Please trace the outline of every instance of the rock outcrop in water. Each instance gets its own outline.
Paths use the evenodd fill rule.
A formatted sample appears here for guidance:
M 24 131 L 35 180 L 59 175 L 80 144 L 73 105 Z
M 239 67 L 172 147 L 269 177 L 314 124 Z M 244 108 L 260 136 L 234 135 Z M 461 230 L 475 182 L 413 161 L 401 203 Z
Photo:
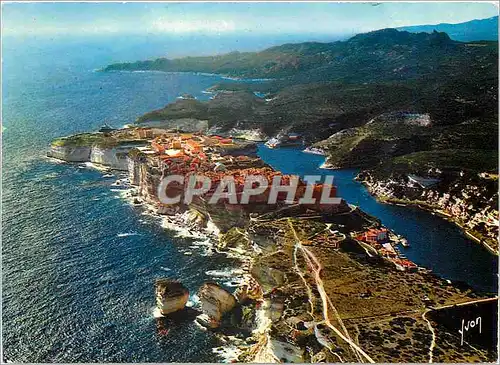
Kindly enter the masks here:
M 189 297 L 189 292 L 187 288 L 180 282 L 168 279 L 158 279 L 155 283 L 155 290 L 157 306 L 160 310 L 162 315 L 167 315 L 178 311 L 184 309 Z
M 200 289 L 198 293 L 201 303 L 203 315 L 201 319 L 208 327 L 215 328 L 219 327 L 222 317 L 236 306 L 237 302 L 233 295 L 215 283 L 205 283 Z

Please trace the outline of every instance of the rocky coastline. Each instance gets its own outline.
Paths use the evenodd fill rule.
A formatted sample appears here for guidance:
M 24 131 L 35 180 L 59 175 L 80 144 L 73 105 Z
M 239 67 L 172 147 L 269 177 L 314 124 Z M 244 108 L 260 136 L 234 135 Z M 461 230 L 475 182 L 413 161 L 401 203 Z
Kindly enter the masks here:
M 343 201 L 333 210 L 324 211 L 322 207 L 279 204 L 271 207 L 256 202 L 245 207 L 224 203 L 212 206 L 202 199 L 193 200 L 192 204 L 168 206 L 159 203 L 157 193 L 160 180 L 167 168 L 171 173 L 174 165 L 162 164 L 162 146 L 183 138 L 182 146 L 193 137 L 209 148 L 207 164 L 199 163 L 195 170 L 213 176 L 214 158 L 224 165 L 224 173 L 238 176 L 245 171 L 272 174 L 272 169 L 255 156 L 254 144 L 234 141 L 229 145 L 203 137 L 145 128 L 133 128 L 118 131 L 112 138 L 124 138 L 137 144 L 125 144 L 128 178 L 120 184 L 130 188 L 123 194 L 134 205 L 142 205 L 152 213 L 163 218 L 163 227 L 186 230 L 189 235 L 208 238 L 212 250 L 226 254 L 240 263 L 242 279 L 233 294 L 217 282 L 206 283 L 198 290 L 201 306 L 192 317 L 205 329 L 215 332 L 224 346 L 213 350 L 221 354 L 229 352 L 228 361 L 267 363 L 272 362 L 288 362 L 427 361 L 432 332 L 423 315 L 425 310 L 437 310 L 440 306 L 492 297 L 440 278 L 426 271 L 404 266 L 396 251 L 388 252 L 397 244 L 385 237 L 383 242 L 362 241 L 368 232 L 384 230 L 379 221 Z M 174 316 L 192 316 L 185 312 L 188 294 L 181 284 L 183 278 L 158 278 L 155 291 L 160 320 Z M 466 351 L 451 340 L 434 348 L 434 358 L 449 351 L 457 362 L 475 358 L 487 361 L 495 355 L 493 350 L 468 346 Z M 56 158 L 72 156 L 70 152 L 58 156 L 53 145 L 51 155 Z M 90 146 L 77 146 L 86 153 L 96 147 L 94 143 Z M 399 350 L 393 351 L 391 338 L 397 338 Z M 190 167 L 193 159 L 189 155 L 182 166 Z M 105 165 L 110 159 L 101 159 L 99 163 Z M 168 333 L 162 323 L 158 330 Z
M 495 185 L 496 182 L 486 176 L 480 177 L 473 182 L 469 181 L 458 182 L 454 179 L 454 189 L 450 188 L 450 183 L 423 186 L 419 184 L 414 175 L 398 175 L 384 178 L 365 170 L 359 173 L 356 179 L 365 185 L 370 193 L 381 203 L 416 206 L 421 209 L 429 211 L 455 224 L 472 240 L 483 245 L 491 253 L 498 256 L 499 252 L 498 245 L 498 213 L 495 202 L 498 201 L 498 193 L 484 185 L 489 184 Z

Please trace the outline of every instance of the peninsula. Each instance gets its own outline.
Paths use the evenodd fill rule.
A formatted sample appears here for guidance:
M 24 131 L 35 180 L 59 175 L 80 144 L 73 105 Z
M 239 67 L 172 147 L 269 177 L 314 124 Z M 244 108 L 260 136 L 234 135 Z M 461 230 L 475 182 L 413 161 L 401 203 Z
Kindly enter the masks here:
M 204 121 L 211 132 L 261 141 L 283 133 L 296 133 L 301 135 L 306 144 L 325 154 L 327 168 L 361 168 L 360 178 L 381 201 L 415 205 L 430 210 L 455 222 L 473 239 L 483 244 L 493 253 L 498 254 L 498 94 L 498 42 L 479 41 L 461 42 L 453 40 L 444 32 L 414 33 L 392 29 L 383 29 L 357 35 L 345 41 L 326 43 L 311 42 L 273 47 L 260 52 L 234 53 L 210 57 L 194 57 L 115 64 L 103 68 L 105 72 L 143 70 L 153 70 L 169 72 L 204 72 L 219 73 L 235 78 L 254 78 L 251 82 L 243 80 L 228 80 L 206 90 L 213 95 L 207 103 L 193 99 L 182 99 L 138 118 L 137 123 L 146 126 L 174 120 Z M 435 181 L 432 185 L 421 181 Z
M 223 199 L 212 205 L 203 196 L 166 205 L 157 194 L 164 176 L 201 174 L 217 185 L 230 176 L 239 195 L 248 175 L 258 175 L 269 181 L 279 175 L 285 186 L 293 178 L 276 171 L 256 156 L 257 142 L 279 135 L 297 136 L 315 152 L 326 155 L 325 168 L 360 168 L 359 177 L 381 201 L 399 204 L 415 204 L 456 222 L 471 236 L 497 254 L 498 216 L 498 115 L 497 106 L 498 70 L 498 44 L 484 41 L 457 42 L 444 33 L 411 33 L 390 28 L 355 36 L 345 42 L 287 44 L 262 51 L 170 60 L 166 58 L 108 65 L 103 72 L 146 71 L 219 73 L 233 78 L 203 91 L 212 96 L 205 103 L 185 94 L 163 108 L 146 113 L 126 128 L 75 135 L 53 141 L 48 156 L 71 162 L 89 162 L 128 172 L 127 185 L 132 203 L 163 217 L 165 227 L 182 225 L 208 236 L 214 249 L 240 261 L 246 280 L 232 293 L 217 283 L 205 283 L 198 291 L 202 309 L 195 319 L 234 347 L 236 362 L 460 362 L 496 360 L 496 298 L 493 293 L 480 293 L 465 285 L 445 280 L 414 264 L 398 251 L 404 239 L 382 225 L 379 220 L 341 199 L 335 204 L 299 204 L 299 196 L 279 196 L 274 204 L 268 204 L 269 191 L 246 205 Z M 162 315 L 182 314 L 188 295 L 180 277 L 156 281 L 156 302 Z M 473 331 L 465 333 L 458 320 L 473 311 L 484 318 L 481 335 Z M 182 187 L 170 184 L 165 195 L 182 197 Z M 303 179 L 297 185 L 305 190 Z
M 268 192 L 248 205 L 232 203 L 223 198 L 213 206 L 203 197 L 196 198 L 190 203 L 163 204 L 158 197 L 158 190 L 162 177 L 169 174 L 186 175 L 197 173 L 208 177 L 217 184 L 226 176 L 232 176 L 239 185 L 246 175 L 260 175 L 270 179 L 279 174 L 257 156 L 255 143 L 217 135 L 149 127 L 136 126 L 128 128 L 72 136 L 55 140 L 48 155 L 68 161 L 88 161 L 127 172 L 130 201 L 163 217 L 166 226 L 182 225 L 211 237 L 213 248 L 241 262 L 245 279 L 233 293 L 216 283 L 207 283 L 198 290 L 202 309 L 194 320 L 218 334 L 223 342 L 231 343 L 239 362 L 347 362 L 366 361 L 370 362 L 461 361 L 491 361 L 495 356 L 493 348 L 471 337 L 466 345 L 461 345 L 455 329 L 439 316 L 440 310 L 454 307 L 457 315 L 462 307 L 474 306 L 483 313 L 497 298 L 440 278 L 403 257 L 398 248 L 401 238 L 381 225 L 380 221 L 343 200 L 333 205 L 317 205 L 286 204 L 284 196 L 279 196 L 275 205 L 267 204 Z M 163 318 L 183 315 L 188 293 L 181 283 L 183 278 L 174 278 L 180 281 L 161 279 L 156 284 L 156 301 Z M 167 195 L 183 194 L 180 186 L 168 185 Z M 482 327 L 486 331 L 496 332 L 492 321 Z M 285 182 L 291 177 L 284 175 L 281 180 Z

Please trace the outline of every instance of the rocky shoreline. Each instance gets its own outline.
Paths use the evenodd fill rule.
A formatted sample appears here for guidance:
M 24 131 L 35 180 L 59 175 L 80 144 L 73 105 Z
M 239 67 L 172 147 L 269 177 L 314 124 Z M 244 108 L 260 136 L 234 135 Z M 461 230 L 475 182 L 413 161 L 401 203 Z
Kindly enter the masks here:
M 187 307 L 187 294 L 180 281 L 161 280 L 156 283 L 156 299 L 160 313 L 158 330 L 168 333 L 163 321 L 179 316 L 197 321 L 202 328 L 215 332 L 224 347 L 213 349 L 228 361 L 269 363 L 274 362 L 294 362 L 423 361 L 427 360 L 431 329 L 422 316 L 423 311 L 454 303 L 461 303 L 488 296 L 437 277 L 425 271 L 406 269 L 387 237 L 380 242 L 363 238 L 375 229 L 378 235 L 385 230 L 377 220 L 343 202 L 335 211 L 322 211 L 320 207 L 293 205 L 235 207 L 227 204 L 211 206 L 198 199 L 188 205 L 165 206 L 158 203 L 157 190 L 163 167 L 158 165 L 158 152 L 142 147 L 132 147 L 127 154 L 128 179 L 120 180 L 120 186 L 130 188 L 123 195 L 131 204 L 143 207 L 162 220 L 162 225 L 167 229 L 182 231 L 187 237 L 204 238 L 211 250 L 223 253 L 240 263 L 241 278 L 233 294 L 217 282 L 206 282 L 198 291 L 202 308 Z M 244 144 L 231 147 L 223 146 L 219 151 L 227 154 L 223 159 L 226 172 L 257 171 L 271 173 L 265 163 L 252 155 L 253 147 Z M 452 352 L 457 362 L 475 358 L 487 361 L 493 357 L 493 351 L 471 347 L 464 353 L 457 343 L 446 343 L 443 348 L 433 351 Z M 396 335 L 400 349 L 397 353 L 386 342 Z M 198 165 L 198 171 L 209 171 Z M 135 133 L 143 133 L 139 127 Z
M 466 199 L 476 193 L 481 189 L 477 186 L 467 185 L 465 189 L 460 190 L 460 196 L 440 191 L 439 187 L 425 187 L 419 186 L 403 178 L 399 180 L 393 178 L 381 179 L 371 174 L 367 171 L 363 171 L 355 178 L 365 185 L 370 193 L 381 203 L 409 206 L 414 206 L 432 213 L 455 224 L 472 240 L 483 245 L 491 253 L 498 256 L 498 213 L 492 205 L 472 206 Z M 492 202 L 495 196 L 487 198 Z

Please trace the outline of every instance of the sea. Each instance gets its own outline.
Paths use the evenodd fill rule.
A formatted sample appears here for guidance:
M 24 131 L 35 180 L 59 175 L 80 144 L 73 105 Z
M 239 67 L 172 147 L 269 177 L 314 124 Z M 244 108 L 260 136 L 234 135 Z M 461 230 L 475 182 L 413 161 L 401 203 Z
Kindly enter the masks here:
M 111 186 L 115 179 L 103 178 L 104 173 L 88 165 L 59 163 L 45 157 L 50 141 L 59 136 L 95 130 L 105 123 L 118 127 L 131 123 L 142 114 L 170 103 L 183 93 L 189 93 L 202 100 L 209 96 L 201 91 L 223 80 L 220 76 L 185 73 L 138 72 L 97 72 L 109 63 L 163 56 L 218 53 L 236 50 L 254 50 L 285 42 L 289 39 L 226 38 L 222 39 L 121 37 L 115 38 L 32 38 L 4 37 L 2 47 L 2 328 L 3 360 L 19 362 L 217 362 L 226 360 L 213 350 L 223 344 L 214 333 L 204 331 L 192 321 L 176 323 L 163 332 L 155 315 L 154 279 L 167 277 L 181 280 L 190 290 L 190 305 L 199 306 L 196 292 L 204 281 L 216 281 L 232 290 L 239 262 L 209 250 L 204 239 L 194 239 L 162 227 L 160 218 L 147 214 L 143 208 L 130 205 L 119 188 Z M 448 279 L 463 281 L 480 290 L 497 291 L 497 260 L 479 245 L 470 241 L 451 223 L 416 209 L 378 204 L 362 185 L 352 180 L 356 170 L 332 171 L 318 170 L 324 158 L 292 148 L 270 150 L 260 145 L 259 153 L 268 163 L 287 174 L 334 174 L 340 196 L 381 219 L 383 223 L 408 239 L 412 246 L 404 250 L 408 258 Z

